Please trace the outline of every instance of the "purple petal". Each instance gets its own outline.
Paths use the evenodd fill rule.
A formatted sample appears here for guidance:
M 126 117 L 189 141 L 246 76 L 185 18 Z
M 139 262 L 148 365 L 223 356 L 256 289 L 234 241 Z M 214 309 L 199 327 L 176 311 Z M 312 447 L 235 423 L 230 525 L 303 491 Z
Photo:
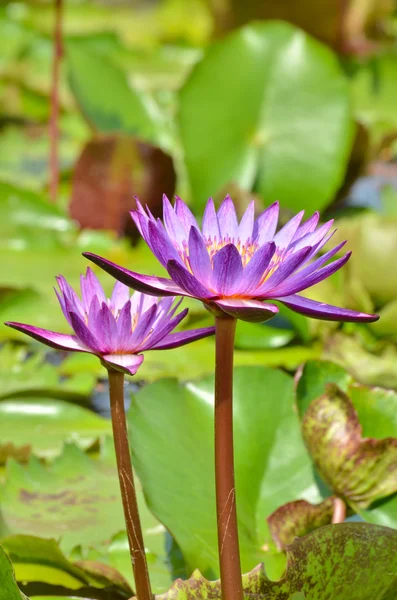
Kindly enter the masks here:
M 91 269 L 88 266 L 85 277 L 82 274 L 80 277 L 80 281 L 82 296 L 83 305 L 85 313 L 88 313 L 93 298 L 97 297 L 100 304 L 102 304 L 102 302 L 106 302 L 106 297 L 102 288 L 97 278 Z
M 319 269 L 344 246 L 346 242 L 344 241 L 320 257 L 315 261 L 296 273 L 296 274 L 290 277 L 279 286 L 273 290 L 273 294 L 278 295 L 289 295 L 294 294 L 314 284 L 310 283 L 310 278 L 314 276 L 318 273 L 323 273 L 323 271 Z M 342 265 L 336 265 L 336 268 L 329 273 L 320 278 L 323 279 L 333 273 L 334 271 L 339 269 Z M 334 265 L 339 261 L 335 261 L 332 265 Z
M 128 343 L 131 337 L 132 331 L 131 303 L 132 301 L 128 300 L 123 307 L 120 312 L 117 319 L 117 351 L 126 351 L 128 348 Z
M 142 345 L 144 341 L 147 337 L 153 325 L 157 312 L 157 304 L 153 304 L 151 307 L 146 310 L 143 314 L 139 315 L 137 324 L 135 328 L 130 337 L 130 341 L 131 347 L 138 348 Z
M 274 299 L 281 302 L 294 311 L 305 315 L 309 317 L 325 320 L 333 321 L 354 322 L 373 322 L 379 319 L 378 315 L 362 313 L 352 310 L 342 308 L 308 299 L 297 295 L 292 295 L 290 296 Z
M 140 348 L 140 351 L 143 351 L 151 349 L 159 343 L 163 339 L 170 334 L 172 330 L 176 328 L 179 323 L 185 318 L 188 313 L 188 309 L 185 309 L 182 311 L 172 319 L 164 323 L 162 327 L 155 327 L 153 332 L 147 339 Z
M 215 254 L 213 261 L 212 285 L 214 290 L 220 295 L 225 296 L 230 296 L 240 285 L 243 272 L 242 260 L 240 254 L 237 249 L 233 244 L 228 244 Z
M 243 271 L 243 279 L 236 293 L 244 294 L 243 293 L 249 294 L 257 288 L 274 254 L 276 246 L 275 246 L 274 242 L 267 242 L 257 250 Z
M 146 242 L 148 241 L 148 227 L 149 219 L 145 212 L 141 208 L 141 210 L 136 210 L 130 211 L 130 215 L 134 222 L 139 232 Z
M 292 240 L 294 242 L 300 239 L 307 234 L 313 232 L 316 228 L 318 224 L 320 216 L 319 212 L 317 210 L 314 214 L 301 225 L 298 228 Z
M 125 285 L 118 281 L 117 281 L 114 286 L 112 294 L 110 300 L 110 308 L 114 314 L 117 314 L 125 305 L 130 299 L 130 292 L 129 288 Z
M 215 327 L 209 327 L 188 331 L 184 331 L 171 334 L 167 335 L 164 339 L 151 348 L 153 350 L 158 350 L 175 348 L 189 343 L 215 334 Z
M 253 238 L 254 219 L 255 207 L 255 202 L 251 201 L 246 209 L 239 225 L 238 224 L 237 236 L 243 245 L 249 240 Z
M 191 227 L 189 238 L 189 260 L 192 272 L 196 279 L 203 283 L 204 285 L 208 286 L 210 282 L 212 274 L 212 267 L 207 248 L 199 231 L 195 228 Z
M 130 375 L 135 375 L 138 369 L 144 360 L 144 356 L 140 354 L 107 354 L 101 357 L 103 363 L 106 368 L 110 368 Z
M 68 314 L 71 310 L 79 315 L 84 319 L 84 311 L 80 299 L 76 293 L 63 276 L 57 276 L 56 279 L 63 297 L 63 303 L 60 296 L 57 292 L 58 300 L 60 301 L 61 307 L 68 321 L 69 319 Z
M 253 236 L 260 246 L 267 242 L 271 241 L 273 238 L 277 227 L 279 212 L 279 202 L 277 201 L 270 205 L 267 209 L 261 213 L 257 219 L 254 224 L 253 232 Z
M 236 238 L 238 227 L 238 222 L 236 213 L 234 205 L 232 200 L 228 194 L 221 204 L 219 209 L 217 213 L 218 222 L 222 239 L 223 238 L 230 239 Z
M 163 266 L 166 267 L 168 261 L 173 259 L 181 263 L 181 258 L 163 227 L 161 221 L 156 224 L 149 222 L 148 226 L 149 236 L 148 244 L 155 255 Z
M 277 265 L 273 273 L 255 293 L 264 297 L 269 294 L 272 290 L 278 286 L 298 268 L 306 261 L 311 250 L 310 246 L 309 248 L 303 248 L 287 257 L 284 261 Z M 277 249 L 276 254 L 277 256 Z
M 100 317 L 102 329 L 101 336 L 97 338 L 101 342 L 102 352 L 112 352 L 116 351 L 118 344 L 118 337 L 117 324 L 115 318 L 106 303 L 102 303 L 100 313 Z
M 154 276 L 142 275 L 124 268 L 108 260 L 86 251 L 83 255 L 96 264 L 108 273 L 126 285 L 142 293 L 157 296 L 164 296 L 191 295 L 186 293 L 171 280 Z
M 188 295 L 200 299 L 213 297 L 214 293 L 211 292 L 203 285 L 184 267 L 178 261 L 170 260 L 167 266 L 167 269 L 172 279 L 177 285 L 179 289 L 183 289 L 186 293 L 183 295 Z
M 213 199 L 209 198 L 204 212 L 202 226 L 203 237 L 207 240 L 211 242 L 215 240 L 219 241 L 221 236 L 220 232 L 214 204 Z
M 53 348 L 62 350 L 73 351 L 91 352 L 91 349 L 84 346 L 78 338 L 71 335 L 67 335 L 29 325 L 16 322 L 6 322 L 5 325 L 17 330 L 28 335 L 34 339 L 39 341 Z
M 275 316 L 278 312 L 279 309 L 275 305 L 265 302 L 255 300 L 241 299 L 223 299 L 213 301 L 213 303 L 225 313 L 240 320 L 251 322 L 264 322 Z
M 176 201 L 175 206 L 175 210 L 176 214 L 180 220 L 185 229 L 187 235 L 189 233 L 192 226 L 199 230 L 197 222 L 193 214 L 188 207 L 179 196 L 175 196 Z
M 296 215 L 282 227 L 278 233 L 274 236 L 273 240 L 278 248 L 287 248 L 294 236 L 298 228 L 304 214 L 303 210 Z
M 335 272 L 344 266 L 349 259 L 351 255 L 351 251 L 346 254 L 346 255 L 308 276 L 301 281 L 299 286 L 295 286 L 295 291 L 301 291 L 316 284 L 330 276 Z M 279 293 L 276 295 L 280 295 Z
M 102 346 L 100 342 L 88 328 L 80 317 L 75 313 L 71 312 L 70 317 L 74 331 L 81 342 L 93 352 L 97 354 L 102 354 Z
M 171 239 L 175 241 L 178 245 L 182 245 L 183 240 L 186 240 L 188 232 L 182 224 L 175 212 L 169 200 L 165 194 L 163 196 L 163 215 L 165 227 L 167 232 Z
M 295 251 L 303 247 L 309 246 L 313 247 L 318 245 L 324 238 L 333 224 L 334 220 L 332 219 L 317 229 L 316 231 L 308 233 L 295 242 L 294 242 L 289 246 Z
M 100 339 L 102 334 L 101 306 L 100 306 L 98 298 L 94 297 L 92 300 L 91 305 L 88 312 L 88 328 L 97 339 Z

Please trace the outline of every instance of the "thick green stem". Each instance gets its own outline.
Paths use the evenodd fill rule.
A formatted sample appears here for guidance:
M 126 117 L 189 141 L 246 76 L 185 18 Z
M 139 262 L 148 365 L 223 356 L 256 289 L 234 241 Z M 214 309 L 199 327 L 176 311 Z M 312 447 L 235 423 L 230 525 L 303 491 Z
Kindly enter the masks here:
M 137 600 L 152 600 L 152 594 L 139 514 L 129 447 L 127 427 L 124 404 L 124 374 L 108 368 L 110 391 L 110 400 L 113 431 L 118 473 L 123 506 L 136 589 Z
M 215 464 L 218 546 L 222 596 L 222 600 L 243 600 L 243 595 L 238 535 L 234 475 L 233 432 L 233 356 L 236 319 L 227 317 L 215 317 L 216 331 L 216 358 L 215 381 Z

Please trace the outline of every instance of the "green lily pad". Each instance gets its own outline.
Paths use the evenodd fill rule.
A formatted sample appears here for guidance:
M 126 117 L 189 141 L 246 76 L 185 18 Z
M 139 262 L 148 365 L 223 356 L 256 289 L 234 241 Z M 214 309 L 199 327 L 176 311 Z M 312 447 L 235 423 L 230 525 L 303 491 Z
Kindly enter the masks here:
M 26 598 L 20 591 L 17 585 L 15 580 L 13 567 L 10 560 L 5 552 L 0 545 L 0 600 L 26 600 Z
M 133 460 L 151 510 L 172 533 L 181 549 L 190 570 L 197 567 L 206 574 L 215 575 L 218 569 L 214 490 L 213 449 L 213 394 L 214 380 L 212 376 L 182 385 L 173 380 L 163 380 L 144 387 L 133 398 L 128 417 Z M 302 443 L 299 424 L 293 405 L 293 379 L 283 372 L 260 367 L 237 367 L 235 371 L 234 391 L 236 483 L 241 548 L 243 569 L 247 570 L 260 561 L 265 560 L 268 571 L 276 576 L 282 574 L 283 557 L 265 549 L 272 545 L 265 518 L 282 504 L 300 497 L 315 502 L 321 500 L 313 475 L 310 459 Z
M 98 444 L 98 440 L 111 433 L 111 422 L 84 408 L 64 401 L 47 398 L 36 398 L 22 397 L 14 400 L 5 400 L 0 403 L 0 440 L 2 445 L 12 444 L 17 448 L 28 447 L 30 452 L 41 458 L 52 458 L 62 453 L 64 442 L 74 442 L 80 449 L 87 450 Z M 4 460 L 4 456 L 0 457 Z
M 329 49 L 300 30 L 285 22 L 250 24 L 234 32 L 209 48 L 203 60 L 197 64 L 180 94 L 180 128 L 195 206 L 201 208 L 208 197 L 235 183 L 247 190 L 256 189 L 269 203 L 278 198 L 282 205 L 295 211 L 303 208 L 312 211 L 323 208 L 330 202 L 341 183 L 352 141 L 353 128 L 347 83 L 334 54 Z
M 95 129 L 106 133 L 119 131 L 136 135 L 146 141 L 161 145 L 169 145 L 168 137 L 165 133 L 166 121 L 153 97 L 140 90 L 134 89 L 128 84 L 125 74 L 105 56 L 95 53 L 84 44 L 75 40 L 67 43 L 67 57 L 71 87 L 84 116 Z
M 361 523 L 347 523 L 321 528 L 303 538 L 296 539 L 287 549 L 288 562 L 286 574 L 280 581 L 271 581 L 267 578 L 262 564 L 243 576 L 243 586 L 247 597 L 252 596 L 261 600 L 347 600 L 373 600 L 377 598 L 384 600 L 392 600 L 397 592 L 397 581 L 395 575 L 397 564 L 397 533 L 390 529 Z M 221 599 L 220 582 L 207 580 L 196 570 L 188 581 L 177 580 L 166 594 L 158 595 L 156 600 L 193 600 L 199 598 Z
M 302 431 L 304 440 L 320 474 L 336 495 L 347 501 L 354 508 L 366 508 L 377 500 L 397 492 L 397 438 L 374 439 L 362 437 L 362 429 L 356 412 L 350 398 L 333 384 L 328 384 L 324 395 L 312 401 L 302 420 Z
M 41 352 L 31 353 L 26 346 L 22 347 L 6 344 L 0 348 L 0 400 L 19 397 L 29 397 L 38 396 L 65 399 L 82 403 L 87 401 L 95 382 L 95 378 L 90 374 L 80 374 L 66 378 L 61 378 L 57 367 L 45 361 L 44 345 Z

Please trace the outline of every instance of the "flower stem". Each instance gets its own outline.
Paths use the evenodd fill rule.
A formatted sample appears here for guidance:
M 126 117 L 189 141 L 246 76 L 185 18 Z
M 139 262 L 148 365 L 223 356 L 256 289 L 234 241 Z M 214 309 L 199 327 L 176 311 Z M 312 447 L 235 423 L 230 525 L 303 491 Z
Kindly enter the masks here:
M 126 418 L 124 404 L 124 374 L 108 368 L 110 391 L 110 399 L 113 433 L 119 479 L 128 539 L 136 589 L 137 600 L 152 600 L 152 594 L 139 515 L 129 447 Z
M 222 600 L 243 600 L 243 595 L 236 510 L 234 472 L 233 433 L 233 365 L 234 338 L 236 325 L 236 319 L 229 317 L 215 317 L 216 337 L 215 397 L 215 468 L 218 544 L 222 596 Z
M 343 523 L 346 517 L 346 507 L 345 503 L 341 498 L 337 497 L 335 499 L 334 497 L 333 509 L 332 524 Z
M 49 186 L 50 190 L 50 197 L 53 202 L 57 201 L 58 190 L 59 186 L 59 92 L 59 80 L 60 64 L 63 52 L 62 35 L 63 0 L 55 0 L 55 14 L 54 37 L 53 63 L 52 70 L 51 97 L 50 122 L 49 124 L 50 150 L 49 162 L 50 178 Z

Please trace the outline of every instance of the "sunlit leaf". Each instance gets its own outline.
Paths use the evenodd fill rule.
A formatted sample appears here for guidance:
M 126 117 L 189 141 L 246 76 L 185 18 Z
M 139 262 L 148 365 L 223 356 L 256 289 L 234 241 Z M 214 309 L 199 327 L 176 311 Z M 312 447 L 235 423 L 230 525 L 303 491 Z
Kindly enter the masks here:
M 352 140 L 352 127 L 347 84 L 335 57 L 330 50 L 301 31 L 285 23 L 255 23 L 236 31 L 210 48 L 202 61 L 195 67 L 180 95 L 180 127 L 192 192 L 196 207 L 201 208 L 208 198 L 234 182 L 244 188 L 257 190 L 269 203 L 279 198 L 282 205 L 293 210 L 306 209 L 310 211 L 323 208 L 329 203 L 341 182 Z

